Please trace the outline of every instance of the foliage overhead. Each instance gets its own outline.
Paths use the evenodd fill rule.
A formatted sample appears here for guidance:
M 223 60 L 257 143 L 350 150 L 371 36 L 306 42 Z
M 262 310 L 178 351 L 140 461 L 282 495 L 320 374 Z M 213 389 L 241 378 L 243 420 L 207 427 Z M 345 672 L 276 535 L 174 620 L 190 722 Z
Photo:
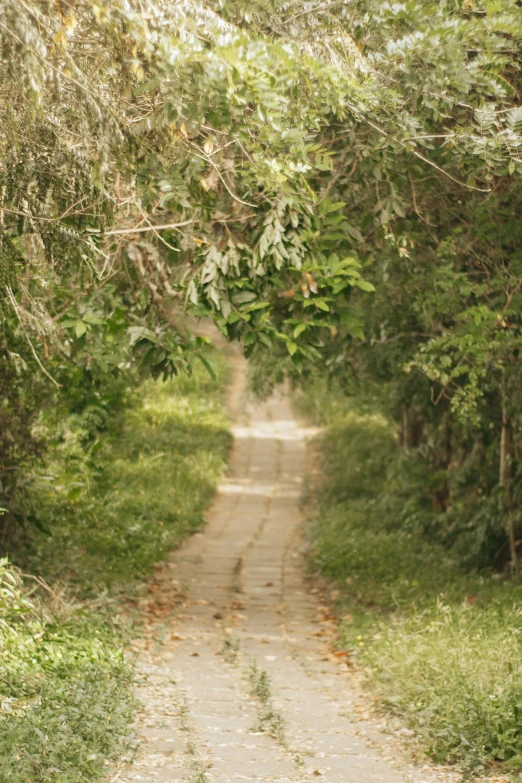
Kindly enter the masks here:
M 60 384 L 76 410 L 93 403 L 108 407 L 138 375 L 169 376 L 199 359 L 212 369 L 206 341 L 185 327 L 184 310 L 196 316 L 211 315 L 228 338 L 240 340 L 266 382 L 286 371 L 301 379 L 316 365 L 349 384 L 385 389 L 389 413 L 403 426 L 405 446 L 424 447 L 432 468 L 442 476 L 455 458 L 462 467 L 479 441 L 488 457 L 474 475 L 475 488 L 499 493 L 499 513 L 511 533 L 511 560 L 515 559 L 520 339 L 520 184 L 522 132 L 520 69 L 522 21 L 516 0 L 443 0 L 303 2 L 209 0 L 166 3 L 80 0 L 74 4 L 1 0 L 0 175 L 3 374 L 7 407 L 26 406 L 26 431 L 2 445 L 2 463 L 18 466 L 40 449 L 31 424 L 41 406 L 38 385 Z M 442 480 L 435 504 L 447 511 L 451 494 Z M 16 469 L 5 481 L 6 495 L 14 493 Z

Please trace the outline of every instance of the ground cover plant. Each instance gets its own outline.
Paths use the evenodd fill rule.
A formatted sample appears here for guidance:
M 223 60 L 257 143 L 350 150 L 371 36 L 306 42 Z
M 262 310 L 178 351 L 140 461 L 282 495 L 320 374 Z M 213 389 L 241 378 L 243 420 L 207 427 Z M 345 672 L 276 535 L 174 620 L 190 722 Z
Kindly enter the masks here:
M 415 506 L 420 503 L 430 475 L 415 453 L 402 454 L 395 426 L 375 401 L 349 398 L 318 383 L 301 400 L 301 409 L 327 425 L 321 444 L 320 457 L 323 474 L 319 484 L 318 499 L 310 525 L 313 562 L 340 592 L 338 607 L 341 619 L 339 643 L 365 665 L 369 684 L 377 693 L 382 704 L 414 729 L 427 752 L 435 759 L 457 761 L 473 772 L 502 763 L 517 770 L 522 762 L 521 708 L 522 704 L 522 588 L 505 574 L 468 567 L 459 550 L 452 550 L 435 539 L 415 516 Z
M 38 577 L 26 577 L 25 586 L 18 570 L 3 560 L 0 571 L 0 699 L 0 779 L 17 783 L 90 783 L 103 778 L 109 761 L 132 753 L 133 740 L 128 728 L 134 713 L 133 671 L 123 652 L 132 632 L 125 601 L 139 593 L 140 584 L 166 552 L 202 525 L 205 511 L 225 464 L 229 440 L 222 390 L 227 376 L 226 361 L 215 359 L 216 378 L 211 377 L 206 368 L 166 383 L 150 381 L 129 396 L 126 406 L 92 438 L 93 408 L 82 416 L 73 415 L 62 421 L 51 415 L 40 426 L 52 440 L 44 460 L 34 466 L 22 501 L 32 522 L 19 538 L 11 538 L 11 558 Z
M 131 666 L 124 659 L 122 647 L 122 631 L 117 622 L 86 608 L 75 606 L 64 598 L 44 602 L 27 591 L 18 572 L 3 559 L 0 564 L 0 689 L 2 705 L 0 715 L 0 779 L 17 783 L 57 781 L 63 783 L 99 780 L 106 769 L 105 762 L 130 750 L 128 728 L 134 709 Z
M 202 364 L 191 376 L 182 375 L 167 382 L 149 381 L 133 392 L 128 403 L 93 439 L 88 427 L 97 412 L 91 408 L 81 415 L 73 415 L 60 425 L 53 416 L 48 423 L 54 441 L 44 465 L 33 472 L 29 497 L 24 499 L 26 515 L 38 522 L 39 528 L 29 525 L 28 535 L 13 543 L 13 555 L 29 570 L 54 579 L 66 578 L 71 587 L 75 582 L 82 592 L 110 587 L 117 591 L 150 573 L 155 564 L 174 546 L 203 524 L 205 511 L 224 467 L 230 439 L 227 416 L 223 404 L 223 390 L 227 376 L 226 360 L 216 355 L 214 378 Z

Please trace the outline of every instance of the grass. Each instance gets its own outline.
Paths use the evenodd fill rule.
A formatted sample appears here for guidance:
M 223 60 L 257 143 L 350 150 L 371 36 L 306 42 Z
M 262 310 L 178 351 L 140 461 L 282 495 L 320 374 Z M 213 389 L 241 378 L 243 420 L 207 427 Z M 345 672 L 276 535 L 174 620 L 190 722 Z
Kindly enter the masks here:
M 51 584 L 45 601 L 23 585 L 18 571 L 3 560 L 0 567 L 0 780 L 15 783 L 91 783 L 104 779 L 108 763 L 133 750 L 129 724 L 134 714 L 133 672 L 123 653 L 130 631 L 124 620 L 124 599 L 139 590 L 141 583 L 170 549 L 203 524 L 205 511 L 224 467 L 230 440 L 222 398 L 227 371 L 223 360 L 216 382 L 204 371 L 166 383 L 148 383 L 135 394 L 131 405 L 113 419 L 108 429 L 97 439 L 87 438 L 84 418 L 70 417 L 60 425 L 44 468 L 36 470 L 31 478 L 32 526 L 14 543 L 10 559 L 38 578 L 29 583 L 41 587 L 43 578 Z
M 12 783 L 77 783 L 97 780 L 103 775 L 106 761 L 119 757 L 131 747 L 128 726 L 133 714 L 132 672 L 123 655 L 121 635 L 117 627 L 88 612 L 82 612 L 63 603 L 50 607 L 34 596 L 29 596 L 18 573 L 3 560 L 0 564 L 0 698 L 0 780 Z
M 405 527 L 400 516 L 405 504 L 411 502 L 418 481 L 417 466 L 399 453 L 391 423 L 379 413 L 317 386 L 301 399 L 301 410 L 327 425 L 321 445 L 322 478 L 310 528 L 313 560 L 322 573 L 339 588 L 340 645 L 350 650 L 366 668 L 368 682 L 385 706 L 414 730 L 429 755 L 438 761 L 449 760 L 475 771 L 496 766 L 518 771 L 522 764 L 522 588 L 499 574 L 467 570 L 439 544 L 431 543 L 421 530 Z M 407 480 L 397 481 L 399 471 Z
M 83 593 L 106 587 L 117 590 L 148 574 L 170 549 L 203 525 L 204 515 L 223 469 L 230 442 L 227 417 L 222 402 L 222 393 L 227 371 L 223 361 L 217 383 L 203 369 L 191 376 L 181 376 L 167 383 L 148 382 L 136 393 L 133 406 L 113 423 L 108 435 L 86 449 L 82 441 L 82 422 L 69 424 L 44 473 L 35 477 L 33 496 L 37 501 L 40 526 L 45 532 L 32 536 L 25 563 L 31 570 L 50 578 L 66 578 L 69 584 L 76 583 Z

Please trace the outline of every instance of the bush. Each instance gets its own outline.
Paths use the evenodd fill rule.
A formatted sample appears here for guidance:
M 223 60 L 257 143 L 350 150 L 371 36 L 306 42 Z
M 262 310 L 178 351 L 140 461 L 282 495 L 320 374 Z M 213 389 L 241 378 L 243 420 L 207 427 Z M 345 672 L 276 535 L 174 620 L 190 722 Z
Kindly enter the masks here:
M 437 760 L 463 761 L 470 766 L 489 761 L 508 761 L 510 767 L 517 768 L 522 765 L 522 621 L 520 609 L 494 600 L 485 607 L 478 607 L 473 604 L 447 605 L 442 599 L 429 609 L 404 618 L 383 629 L 369 645 L 366 659 L 373 667 L 385 702 L 390 708 L 407 717 L 409 725 L 416 730 L 429 753 Z

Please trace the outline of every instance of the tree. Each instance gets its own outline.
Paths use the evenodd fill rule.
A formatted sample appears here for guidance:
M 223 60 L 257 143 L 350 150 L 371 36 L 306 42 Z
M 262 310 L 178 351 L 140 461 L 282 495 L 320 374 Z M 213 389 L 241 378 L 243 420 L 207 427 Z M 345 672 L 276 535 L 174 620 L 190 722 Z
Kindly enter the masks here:
M 282 3 L 275 0 L 166 3 L 78 2 L 73 5 L 3 0 L 0 27 L 2 73 L 0 133 L 4 164 L 0 171 L 4 366 L 27 386 L 35 373 L 68 388 L 81 377 L 86 401 L 125 371 L 167 376 L 200 359 L 208 364 L 205 341 L 184 329 L 182 312 L 211 316 L 229 338 L 240 339 L 255 364 L 302 379 L 317 365 L 344 379 L 389 387 L 390 413 L 402 424 L 404 445 L 430 444 L 428 466 L 441 479 L 432 494 L 436 512 L 451 514 L 453 491 L 447 476 L 458 452 L 461 468 L 482 438 L 502 463 L 495 479 L 474 473 L 474 481 L 499 494 L 494 506 L 509 522 L 512 563 L 516 561 L 517 440 L 519 321 L 518 216 L 522 114 L 519 104 L 522 27 L 518 5 L 511 0 L 477 3 L 459 1 Z

